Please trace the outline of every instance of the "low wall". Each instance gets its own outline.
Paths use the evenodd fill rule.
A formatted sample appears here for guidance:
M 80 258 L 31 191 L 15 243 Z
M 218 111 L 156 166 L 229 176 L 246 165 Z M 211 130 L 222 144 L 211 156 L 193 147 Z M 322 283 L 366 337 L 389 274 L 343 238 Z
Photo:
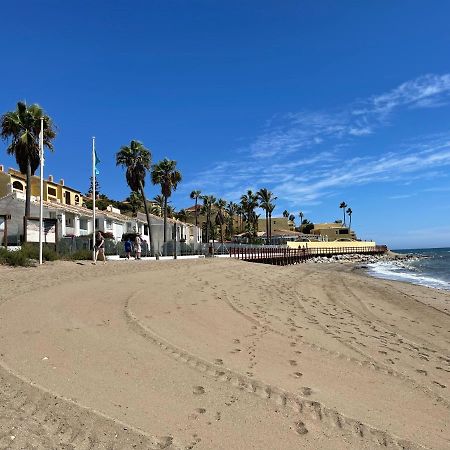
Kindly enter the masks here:
M 298 248 L 319 249 L 325 248 L 332 249 L 345 248 L 352 247 L 350 248 L 375 247 L 376 243 L 372 241 L 332 241 L 330 242 L 287 242 L 288 248 Z

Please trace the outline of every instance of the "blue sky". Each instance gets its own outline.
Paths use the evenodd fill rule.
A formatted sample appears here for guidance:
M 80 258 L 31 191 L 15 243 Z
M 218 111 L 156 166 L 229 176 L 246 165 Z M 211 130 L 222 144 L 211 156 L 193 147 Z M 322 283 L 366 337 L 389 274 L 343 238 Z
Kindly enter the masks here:
M 59 127 L 54 153 L 47 156 L 45 171 L 85 192 L 89 185 L 91 136 L 96 136 L 100 164 L 100 189 L 112 198 L 124 199 L 129 193 L 122 170 L 115 167 L 114 156 L 120 146 L 136 138 L 152 150 L 154 162 L 166 157 L 177 160 L 184 181 L 172 198 L 175 208 L 190 206 L 189 192 L 193 189 L 235 201 L 248 189 L 269 188 L 278 196 L 276 215 L 287 209 L 297 215 L 300 210 L 313 223 L 341 219 L 340 201 L 345 201 L 353 210 L 353 224 L 360 237 L 388 244 L 392 248 L 450 246 L 450 26 L 450 3 L 445 1 L 371 2 L 342 1 L 228 2 L 198 1 L 86 1 L 22 1 L 20 9 L 12 2 L 2 5 L 0 32 L 3 44 L 0 77 L 0 112 L 14 109 L 18 100 L 41 104 Z M 146 192 L 151 198 L 160 192 L 148 178 Z M 0 162 L 11 167 L 15 162 L 2 151 Z

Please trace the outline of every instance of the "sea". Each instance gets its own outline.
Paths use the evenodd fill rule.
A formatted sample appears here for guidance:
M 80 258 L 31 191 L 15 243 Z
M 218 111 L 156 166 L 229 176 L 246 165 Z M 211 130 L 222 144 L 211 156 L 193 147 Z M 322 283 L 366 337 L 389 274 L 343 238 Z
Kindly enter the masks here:
M 379 262 L 372 264 L 368 264 L 368 269 L 370 274 L 375 277 L 406 282 L 443 290 L 450 290 L 450 248 L 434 248 L 432 249 L 412 249 L 392 250 L 395 252 L 411 255 L 411 259 L 385 262 Z

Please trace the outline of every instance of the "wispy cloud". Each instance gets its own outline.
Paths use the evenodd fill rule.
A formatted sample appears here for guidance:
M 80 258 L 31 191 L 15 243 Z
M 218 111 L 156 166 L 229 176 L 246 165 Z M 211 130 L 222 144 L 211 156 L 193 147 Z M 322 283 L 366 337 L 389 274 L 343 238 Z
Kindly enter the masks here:
M 338 110 L 315 112 L 304 111 L 274 116 L 268 120 L 262 133 L 247 146 L 229 154 L 226 160 L 216 163 L 187 183 L 183 183 L 182 189 L 186 190 L 202 188 L 206 192 L 235 201 L 248 189 L 268 187 L 278 196 L 278 204 L 294 208 L 320 204 L 325 197 L 333 196 L 345 188 L 383 182 L 409 184 L 425 179 L 435 179 L 448 177 L 450 162 L 450 133 L 430 135 L 394 143 L 389 146 L 392 150 L 376 149 L 364 155 L 355 156 L 356 146 L 388 124 L 395 113 L 406 109 L 435 107 L 450 103 L 450 74 L 439 75 L 426 75 L 402 84 L 391 91 L 354 102 Z M 391 199 L 407 198 L 400 195 L 393 195 Z
M 343 141 L 369 135 L 375 132 L 379 127 L 387 124 L 389 119 L 394 112 L 403 108 L 427 108 L 441 106 L 450 102 L 450 74 L 438 75 L 429 74 L 404 83 L 389 92 L 353 102 L 348 105 L 330 112 L 320 111 L 309 112 L 305 111 L 274 116 L 267 124 L 262 134 L 249 145 L 249 152 L 255 158 L 265 158 L 281 155 L 287 155 L 312 148 L 318 145 L 332 141 Z
M 188 188 L 198 186 L 231 200 L 238 200 L 241 194 L 248 189 L 264 186 L 268 186 L 278 196 L 279 200 L 288 203 L 293 207 L 318 204 L 325 197 L 332 195 L 345 187 L 360 186 L 372 183 L 414 181 L 422 179 L 434 179 L 447 176 L 450 163 L 450 135 L 438 137 L 424 137 L 421 145 L 417 142 L 410 148 L 404 148 L 400 151 L 386 153 L 375 156 L 356 157 L 347 159 L 341 158 L 334 152 L 322 152 L 310 158 L 306 157 L 274 164 L 268 164 L 255 160 L 223 162 L 212 166 L 208 171 L 201 174 L 197 179 L 192 181 Z

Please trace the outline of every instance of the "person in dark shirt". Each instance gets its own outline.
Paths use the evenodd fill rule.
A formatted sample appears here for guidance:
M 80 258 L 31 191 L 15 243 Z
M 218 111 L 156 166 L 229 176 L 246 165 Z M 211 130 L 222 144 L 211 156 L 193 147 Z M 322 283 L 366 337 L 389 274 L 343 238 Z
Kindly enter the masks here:
M 132 248 L 132 243 L 129 237 L 128 237 L 124 245 L 125 249 L 126 257 L 126 259 L 130 259 Z
M 99 230 L 96 234 L 95 241 L 95 253 L 94 264 L 96 264 L 99 255 L 102 256 L 104 264 L 106 264 L 105 245 L 105 241 L 103 236 L 101 232 Z

